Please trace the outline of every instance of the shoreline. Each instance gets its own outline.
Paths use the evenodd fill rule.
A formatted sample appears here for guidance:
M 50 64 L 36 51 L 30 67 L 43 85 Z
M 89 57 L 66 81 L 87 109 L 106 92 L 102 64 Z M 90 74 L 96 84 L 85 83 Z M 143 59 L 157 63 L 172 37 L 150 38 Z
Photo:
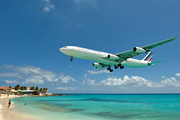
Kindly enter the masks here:
M 36 120 L 36 118 L 35 118 L 21 114 L 16 113 L 15 110 L 15 106 L 13 102 L 13 100 L 10 107 L 9 109 L 8 107 L 8 100 L 11 99 L 16 98 L 14 97 L 19 97 L 21 96 L 13 95 L 9 95 L 9 97 L 6 96 L 8 95 L 1 95 L 0 100 L 0 120 L 13 120 L 11 119 L 16 120 Z

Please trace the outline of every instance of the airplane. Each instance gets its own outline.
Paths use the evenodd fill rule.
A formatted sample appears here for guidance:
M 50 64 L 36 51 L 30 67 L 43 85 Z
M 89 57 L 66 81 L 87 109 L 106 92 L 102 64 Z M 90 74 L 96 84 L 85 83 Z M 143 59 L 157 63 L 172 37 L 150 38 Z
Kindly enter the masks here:
M 90 60 L 95 61 L 98 63 L 93 63 L 93 66 L 97 68 L 98 69 L 102 69 L 105 67 L 111 72 L 113 72 L 112 65 L 116 70 L 119 66 L 121 70 L 122 69 L 125 67 L 129 67 L 136 68 L 150 66 L 154 65 L 156 63 L 162 62 L 166 60 L 155 61 L 157 62 L 151 62 L 153 54 L 151 51 L 150 53 L 151 49 L 172 41 L 176 39 L 179 36 L 177 35 L 172 38 L 159 42 L 149 45 L 142 47 L 134 47 L 133 50 L 130 50 L 125 52 L 114 54 L 103 52 L 98 51 L 80 47 L 74 46 L 66 46 L 59 49 L 61 52 L 71 57 L 70 61 L 73 61 L 73 57 Z M 144 53 L 148 54 L 141 60 L 133 59 L 134 56 L 138 56 Z

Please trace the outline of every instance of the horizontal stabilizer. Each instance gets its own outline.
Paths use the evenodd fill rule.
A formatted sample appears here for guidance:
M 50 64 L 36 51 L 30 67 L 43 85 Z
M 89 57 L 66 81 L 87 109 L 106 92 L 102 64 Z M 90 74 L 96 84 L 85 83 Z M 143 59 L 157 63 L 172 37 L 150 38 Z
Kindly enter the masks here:
M 161 60 L 159 61 L 154 62 L 150 63 L 147 64 L 151 65 L 154 65 L 156 63 L 163 62 L 167 60 Z

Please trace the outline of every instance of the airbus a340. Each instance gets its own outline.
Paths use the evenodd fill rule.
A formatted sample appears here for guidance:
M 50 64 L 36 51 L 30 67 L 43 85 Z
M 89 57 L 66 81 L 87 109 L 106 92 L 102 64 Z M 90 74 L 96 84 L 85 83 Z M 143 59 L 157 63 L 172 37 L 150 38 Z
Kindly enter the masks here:
M 72 58 L 70 59 L 72 62 L 73 58 L 73 57 L 85 59 L 95 61 L 98 63 L 93 63 L 93 66 L 97 68 L 98 69 L 102 69 L 105 67 L 111 72 L 114 70 L 110 67 L 112 67 L 113 65 L 116 70 L 119 66 L 121 70 L 122 69 L 125 67 L 131 67 L 136 68 L 150 66 L 155 64 L 153 63 L 156 63 L 164 61 L 164 60 L 153 62 L 151 62 L 153 54 L 151 51 L 150 53 L 151 49 L 152 49 L 156 47 L 172 41 L 176 39 L 178 35 L 175 36 L 175 37 L 156 43 L 142 47 L 134 47 L 133 50 L 130 50 L 125 52 L 114 54 L 97 51 L 85 48 L 74 46 L 66 46 L 59 49 L 61 52 L 65 54 L 70 56 Z M 133 59 L 134 56 L 138 56 L 143 53 L 147 53 L 147 55 L 141 60 Z

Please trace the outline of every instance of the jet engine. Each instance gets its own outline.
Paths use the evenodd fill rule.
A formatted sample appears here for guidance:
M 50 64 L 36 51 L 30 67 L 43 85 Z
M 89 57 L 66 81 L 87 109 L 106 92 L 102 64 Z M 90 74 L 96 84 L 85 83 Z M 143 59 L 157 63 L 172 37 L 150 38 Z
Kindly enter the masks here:
M 115 55 L 111 54 L 107 54 L 109 55 L 107 56 L 109 60 L 110 59 L 115 60 L 119 59 L 119 57 Z
M 144 49 L 140 47 L 134 47 L 133 50 L 135 53 L 140 53 L 138 54 L 142 53 L 146 53 L 147 51 Z
M 98 69 L 103 69 L 104 68 L 101 64 L 97 63 L 93 63 L 94 64 L 92 65 Z

